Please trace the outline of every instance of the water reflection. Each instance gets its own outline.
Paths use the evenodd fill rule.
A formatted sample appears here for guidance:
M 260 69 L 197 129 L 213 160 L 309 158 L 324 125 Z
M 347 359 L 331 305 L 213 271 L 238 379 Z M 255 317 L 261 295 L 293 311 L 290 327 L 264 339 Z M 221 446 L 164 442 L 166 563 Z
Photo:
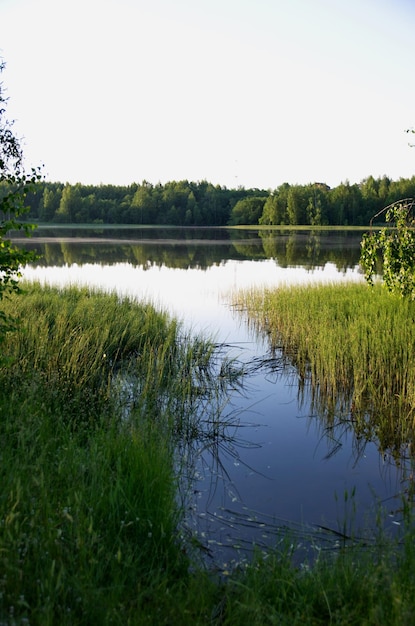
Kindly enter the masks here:
M 103 263 L 121 263 L 126 262 L 144 267 L 159 266 L 205 269 L 226 260 L 255 260 L 274 259 L 279 266 L 286 268 L 300 265 L 312 269 L 333 263 L 340 272 L 354 267 L 359 260 L 361 233 L 353 231 L 277 231 L 218 229 L 179 229 L 129 228 L 87 229 L 65 228 L 37 229 L 30 240 L 18 238 L 14 239 L 41 256 L 40 264 L 46 266 L 54 265 L 58 266 L 96 262 Z
M 360 250 L 361 233 L 354 231 L 334 231 L 329 233 L 318 231 L 294 231 L 290 232 L 280 231 L 275 236 L 274 231 L 258 231 L 262 241 L 264 251 L 268 258 L 276 258 L 282 267 L 296 266 L 300 265 L 310 268 L 320 267 L 326 263 L 333 263 L 339 271 L 355 266 L 358 261 Z
M 311 412 L 311 389 L 301 381 L 296 368 L 271 365 L 264 353 L 264 369 L 258 365 L 261 358 L 253 359 L 255 370 L 249 370 L 245 400 L 233 397 L 239 416 L 237 435 L 234 439 L 225 439 L 214 446 L 198 450 L 195 455 L 192 497 L 188 504 L 190 525 L 196 536 L 207 541 L 208 556 L 223 565 L 248 558 L 254 548 L 264 549 L 285 540 L 287 535 L 300 541 L 301 549 L 296 557 L 301 562 L 305 555 L 312 558 L 316 549 L 336 549 L 341 545 L 364 541 L 369 546 L 378 532 L 378 515 L 381 507 L 386 515 L 382 521 L 384 530 L 394 531 L 403 522 L 403 499 L 412 499 L 410 466 L 403 463 L 399 468 L 390 455 L 380 454 L 376 440 L 356 437 L 352 424 L 340 418 L 328 425 L 321 416 Z

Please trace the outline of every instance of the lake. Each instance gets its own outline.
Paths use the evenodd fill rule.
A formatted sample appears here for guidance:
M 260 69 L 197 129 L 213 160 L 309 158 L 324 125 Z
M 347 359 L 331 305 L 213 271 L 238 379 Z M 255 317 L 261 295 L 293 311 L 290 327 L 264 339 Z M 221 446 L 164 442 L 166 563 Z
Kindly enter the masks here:
M 355 440 L 352 425 L 339 421 L 338 426 L 328 429 L 318 415 L 313 414 L 309 390 L 302 388 L 295 367 L 282 368 L 276 358 L 271 359 L 266 339 L 258 337 L 230 302 L 230 295 L 244 288 L 316 282 L 363 281 L 358 265 L 362 233 L 354 230 L 308 231 L 241 229 L 196 229 L 136 227 L 111 228 L 107 227 L 87 228 L 56 227 L 48 229 L 38 228 L 30 240 L 18 239 L 26 247 L 37 250 L 43 258 L 24 269 L 24 278 L 54 285 L 73 283 L 97 287 L 151 302 L 181 319 L 185 327 L 205 334 L 224 345 L 228 354 L 248 366 L 250 373 L 245 379 L 242 392 L 234 391 L 223 409 L 223 417 L 229 425 L 226 439 L 206 449 L 196 443 L 189 453 L 189 490 L 186 494 L 187 528 L 198 535 L 208 554 L 223 563 L 238 559 L 255 545 L 266 547 L 282 539 L 288 529 L 306 542 L 317 538 L 331 545 L 339 537 L 327 529 L 349 534 L 352 524 L 370 534 L 374 524 L 377 503 L 382 502 L 387 512 L 387 524 L 399 525 L 399 500 L 405 468 L 379 452 L 375 441 Z

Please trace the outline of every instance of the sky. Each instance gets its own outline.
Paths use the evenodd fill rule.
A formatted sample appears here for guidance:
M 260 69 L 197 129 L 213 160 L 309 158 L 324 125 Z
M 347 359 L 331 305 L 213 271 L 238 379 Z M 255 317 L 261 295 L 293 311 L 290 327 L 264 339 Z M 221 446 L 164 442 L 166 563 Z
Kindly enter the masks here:
M 359 182 L 370 175 L 408 178 L 415 174 L 415 148 L 408 147 L 412 137 L 404 131 L 415 126 L 415 0 L 0 0 L 0 54 L 7 66 L 0 78 L 9 98 L 6 112 L 22 142 L 28 167 L 42 165 L 46 180 L 73 183 L 127 185 L 145 180 L 154 184 L 175 180 L 206 181 L 228 187 L 275 189 L 285 182 L 292 184 L 323 182 L 334 188 L 343 181 Z

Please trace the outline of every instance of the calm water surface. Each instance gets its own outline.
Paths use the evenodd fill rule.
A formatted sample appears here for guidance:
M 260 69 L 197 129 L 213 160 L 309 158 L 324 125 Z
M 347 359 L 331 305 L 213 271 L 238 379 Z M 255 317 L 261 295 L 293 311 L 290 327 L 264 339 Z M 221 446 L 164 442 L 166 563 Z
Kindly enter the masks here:
M 319 417 L 313 414 L 307 391 L 299 395 L 299 380 L 294 368 L 264 367 L 248 377 L 242 394 L 234 392 L 222 411 L 232 425 L 229 430 L 230 440 L 212 449 L 201 451 L 195 446 L 191 467 L 192 495 L 187 503 L 189 524 L 217 558 L 228 561 L 255 543 L 266 546 L 277 542 L 288 527 L 294 532 L 304 533 L 304 528 L 316 529 L 320 526 L 342 531 L 344 519 L 355 519 L 356 526 L 372 526 L 375 502 L 384 501 L 391 525 L 399 522 L 399 516 L 393 513 L 398 504 L 395 495 L 401 491 L 401 472 L 388 457 L 379 455 L 375 442 L 357 442 L 351 429 L 344 425 L 327 430 Z M 98 287 L 152 302 L 182 319 L 184 324 L 196 332 L 203 332 L 228 345 L 229 354 L 247 363 L 268 355 L 269 345 L 253 333 L 229 303 L 230 294 L 244 288 L 299 283 L 353 281 L 363 280 L 357 266 L 360 250 L 361 233 L 353 231 L 334 231 L 325 233 L 276 231 L 265 234 L 255 230 L 126 228 L 118 229 L 84 230 L 66 229 L 38 230 L 27 246 L 38 250 L 43 256 L 39 262 L 25 269 L 25 277 L 59 285 L 74 283 Z

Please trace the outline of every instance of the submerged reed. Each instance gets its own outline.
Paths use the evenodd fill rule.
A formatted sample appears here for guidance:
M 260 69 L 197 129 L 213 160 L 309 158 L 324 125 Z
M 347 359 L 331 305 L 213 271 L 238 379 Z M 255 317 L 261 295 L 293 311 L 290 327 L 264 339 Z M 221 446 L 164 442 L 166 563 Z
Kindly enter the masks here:
M 248 291 L 237 296 L 237 302 L 256 331 L 267 336 L 272 351 L 296 366 L 300 381 L 308 381 L 314 402 L 313 408 L 330 424 L 336 415 L 349 419 L 358 435 L 376 439 L 382 450 L 388 450 L 399 457 L 403 445 L 413 441 L 415 430 L 415 306 L 413 302 L 391 296 L 379 286 L 371 289 L 361 283 L 323 286 L 300 286 L 259 291 Z

